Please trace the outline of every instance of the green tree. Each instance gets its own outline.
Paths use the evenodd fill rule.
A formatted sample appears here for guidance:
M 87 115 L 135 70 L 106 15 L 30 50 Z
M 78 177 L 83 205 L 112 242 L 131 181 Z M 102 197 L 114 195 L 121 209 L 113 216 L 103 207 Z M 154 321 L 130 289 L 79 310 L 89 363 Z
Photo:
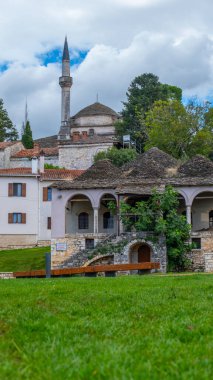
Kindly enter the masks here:
M 15 127 L 10 119 L 6 110 L 4 107 L 3 101 L 4 100 L 0 99 L 0 140 L 1 142 L 6 141 L 16 141 L 18 138 L 18 133 Z
M 158 237 L 163 234 L 166 239 L 167 252 L 169 265 L 169 269 L 179 271 L 184 269 L 188 262 L 186 254 L 193 248 L 189 243 L 190 233 L 190 226 L 187 222 L 185 216 L 179 214 L 177 210 L 179 204 L 178 195 L 174 189 L 169 185 L 162 194 L 154 190 L 148 201 L 143 201 L 137 202 L 135 206 L 131 206 L 123 202 L 121 204 L 121 208 L 120 213 L 123 224 L 130 230 L 133 226 L 138 231 L 152 231 L 156 237 Z
M 94 162 L 105 159 L 109 159 L 115 166 L 119 167 L 128 162 L 135 159 L 137 155 L 135 149 L 128 148 L 124 149 L 118 149 L 115 147 L 111 147 L 113 148 L 110 148 L 106 151 L 101 151 L 97 153 L 94 157 Z
M 138 140 L 143 144 L 147 139 L 146 128 L 145 122 L 146 114 L 152 107 L 156 100 L 176 100 L 181 102 L 182 95 L 182 91 L 180 88 L 159 82 L 159 78 L 155 75 L 151 73 L 146 73 L 136 77 L 131 83 L 128 89 L 126 94 L 127 98 L 127 102 L 123 102 L 124 106 L 122 113 L 123 121 L 116 123 L 116 130 L 119 137 L 125 134 L 130 134 L 132 138 Z
M 25 148 L 28 149 L 32 149 L 34 146 L 33 138 L 32 136 L 32 132 L 29 121 L 28 122 L 27 120 L 26 125 L 24 129 L 24 132 L 22 136 L 22 142 Z
M 156 101 L 152 109 L 147 112 L 146 117 L 146 127 L 148 138 L 145 145 L 145 150 L 155 146 L 177 158 L 185 158 L 190 157 L 196 154 L 201 154 L 209 156 L 212 151 L 213 138 L 211 129 L 205 123 L 206 105 L 194 104 L 190 102 L 186 107 L 177 100 L 171 101 Z

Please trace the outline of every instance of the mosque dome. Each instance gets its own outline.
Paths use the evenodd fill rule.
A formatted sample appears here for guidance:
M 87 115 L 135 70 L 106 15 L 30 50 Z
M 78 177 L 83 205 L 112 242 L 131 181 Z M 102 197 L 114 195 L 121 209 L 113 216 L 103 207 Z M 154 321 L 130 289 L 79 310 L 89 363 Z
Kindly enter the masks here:
M 119 118 L 119 116 L 114 110 L 109 107 L 102 104 L 98 102 L 96 102 L 84 108 L 77 113 L 74 117 L 75 119 L 83 117 L 96 116 L 109 116 L 117 118 Z

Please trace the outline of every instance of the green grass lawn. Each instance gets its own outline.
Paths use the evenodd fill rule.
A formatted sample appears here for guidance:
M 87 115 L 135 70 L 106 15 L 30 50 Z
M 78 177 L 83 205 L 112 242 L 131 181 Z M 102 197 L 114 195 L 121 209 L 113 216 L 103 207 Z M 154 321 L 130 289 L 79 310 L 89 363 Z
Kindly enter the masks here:
M 81 278 L 0 280 L 0 380 L 19 379 L 23 380 L 36 379 L 59 380 L 74 379 L 147 380 L 172 379 L 199 380 L 212 378 L 213 368 L 213 316 L 212 312 L 213 298 L 213 275 L 195 275 L 189 276 L 171 277 L 151 276 L 132 276 L 113 278 Z
M 35 248 L 7 250 L 0 251 L 0 272 L 24 271 L 41 269 L 45 269 L 45 252 L 50 251 L 50 247 L 37 247 Z

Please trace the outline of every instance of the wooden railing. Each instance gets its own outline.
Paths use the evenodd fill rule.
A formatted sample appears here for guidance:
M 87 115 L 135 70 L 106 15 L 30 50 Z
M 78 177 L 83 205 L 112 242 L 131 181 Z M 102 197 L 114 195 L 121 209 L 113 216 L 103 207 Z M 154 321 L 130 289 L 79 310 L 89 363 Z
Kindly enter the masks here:
M 94 273 L 103 272 L 115 272 L 120 271 L 139 270 L 143 270 L 160 269 L 160 265 L 159 263 L 149 262 L 144 262 L 146 263 L 128 264 L 124 264 L 104 265 L 100 265 L 84 267 L 77 267 L 62 269 L 55 269 L 51 270 L 51 276 L 55 277 L 60 276 L 66 276 L 78 274 Z M 46 271 L 44 270 L 33 270 L 35 271 L 19 272 L 14 272 L 14 277 L 18 278 L 31 277 L 45 277 L 46 275 Z

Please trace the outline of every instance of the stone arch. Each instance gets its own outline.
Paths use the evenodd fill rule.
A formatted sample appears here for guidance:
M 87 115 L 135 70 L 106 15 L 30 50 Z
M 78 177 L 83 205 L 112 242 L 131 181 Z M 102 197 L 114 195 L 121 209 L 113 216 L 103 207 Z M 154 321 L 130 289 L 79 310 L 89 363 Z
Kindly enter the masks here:
M 125 248 L 125 253 L 127 254 L 128 260 L 129 263 L 134 262 L 139 262 L 138 259 L 138 248 L 142 246 L 144 246 L 148 247 L 150 253 L 149 260 L 150 261 L 154 260 L 153 259 L 153 257 L 154 247 L 152 242 L 148 240 L 142 239 L 137 239 L 139 240 L 134 240 L 129 243 Z
M 72 200 L 75 196 L 82 196 L 80 195 L 87 197 L 91 203 L 91 204 L 94 209 L 95 205 L 95 202 L 92 196 L 89 192 L 82 190 L 78 190 L 80 191 L 73 191 L 73 192 L 68 194 L 64 200 L 65 208 L 67 204 L 67 203 Z

